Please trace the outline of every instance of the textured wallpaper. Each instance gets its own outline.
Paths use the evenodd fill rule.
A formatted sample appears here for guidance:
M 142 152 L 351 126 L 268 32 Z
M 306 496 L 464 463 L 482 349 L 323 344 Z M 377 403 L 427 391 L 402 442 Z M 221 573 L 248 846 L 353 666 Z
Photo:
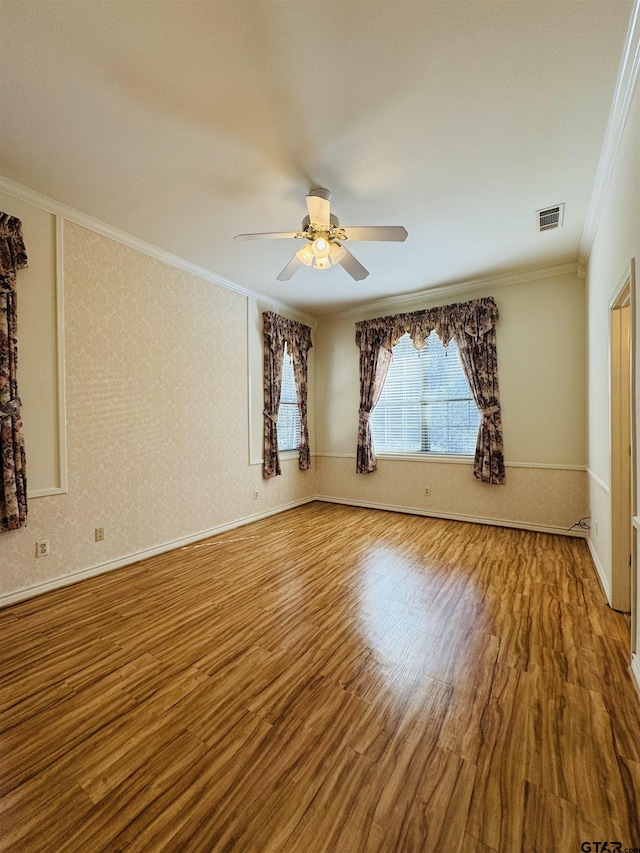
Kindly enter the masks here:
M 259 466 L 248 465 L 247 318 L 246 297 L 168 265 L 76 225 L 65 223 L 64 248 L 68 464 L 69 494 L 31 500 L 28 528 L 0 536 L 0 596 L 22 589 L 301 500 L 315 494 L 315 471 L 299 472 L 295 460 L 283 463 L 283 476 L 265 483 Z M 35 560 L 35 541 L 48 538 L 52 555 Z M 94 542 L 95 527 L 105 527 L 105 542 Z
M 549 468 L 507 467 L 505 484 L 500 486 L 489 485 L 473 480 L 472 465 L 436 462 L 417 462 L 383 459 L 378 460 L 378 470 L 368 475 L 355 474 L 355 458 L 319 457 L 318 462 L 318 493 L 327 497 L 416 510 L 470 518 L 492 519 L 513 523 L 565 530 L 588 513 L 587 476 L 586 471 Z M 425 495 L 425 488 L 430 488 L 430 496 Z

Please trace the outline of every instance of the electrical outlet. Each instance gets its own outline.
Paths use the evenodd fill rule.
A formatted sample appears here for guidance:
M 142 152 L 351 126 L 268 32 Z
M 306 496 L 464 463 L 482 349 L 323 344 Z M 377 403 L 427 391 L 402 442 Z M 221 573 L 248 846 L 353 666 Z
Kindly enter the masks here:
M 430 496 L 430 488 L 426 487 L 424 491 L 425 496 Z
M 255 490 L 253 493 L 253 498 L 254 500 L 258 500 L 259 496 L 259 494 L 258 490 Z
M 595 525 L 595 532 L 597 536 L 599 531 L 598 527 L 598 523 L 596 520 Z
M 49 556 L 50 552 L 49 547 L 49 540 L 43 540 L 36 543 L 36 557 L 40 557 Z
M 95 541 L 98 542 L 104 541 L 105 537 L 104 528 L 100 527 L 101 528 L 95 528 Z

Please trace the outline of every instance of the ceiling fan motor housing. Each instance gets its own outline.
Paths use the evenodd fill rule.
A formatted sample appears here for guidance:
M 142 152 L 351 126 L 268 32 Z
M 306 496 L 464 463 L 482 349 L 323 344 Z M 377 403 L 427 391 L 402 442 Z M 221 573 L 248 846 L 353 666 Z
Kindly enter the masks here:
M 306 232 L 310 239 L 313 239 L 313 231 L 329 231 L 339 227 L 339 219 L 334 215 L 330 213 L 330 225 L 318 225 L 314 222 L 314 228 L 311 228 L 311 221 L 309 215 L 306 215 L 302 221 L 301 231 Z

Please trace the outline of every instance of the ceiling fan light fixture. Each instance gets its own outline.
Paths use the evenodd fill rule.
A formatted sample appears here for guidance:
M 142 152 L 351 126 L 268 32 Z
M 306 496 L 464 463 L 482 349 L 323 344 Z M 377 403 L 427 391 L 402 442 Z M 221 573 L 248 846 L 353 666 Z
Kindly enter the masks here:
M 330 243 L 323 237 L 317 237 L 312 244 L 312 249 L 315 259 L 326 258 L 330 255 Z
M 345 253 L 344 247 L 329 241 L 325 237 L 320 237 L 311 242 L 306 243 L 296 254 L 299 260 L 307 266 L 313 267 L 317 269 L 327 269 L 333 264 L 338 263 Z
M 306 243 L 296 254 L 300 261 L 307 266 L 312 266 L 314 259 L 314 254 L 310 243 Z

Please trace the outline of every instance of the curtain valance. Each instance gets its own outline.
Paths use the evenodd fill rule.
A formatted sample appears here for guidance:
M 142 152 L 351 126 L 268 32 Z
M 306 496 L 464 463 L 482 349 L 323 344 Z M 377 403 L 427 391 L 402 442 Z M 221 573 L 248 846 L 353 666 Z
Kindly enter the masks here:
M 409 334 L 416 349 L 422 349 L 434 329 L 444 347 L 453 339 L 456 343 L 465 375 L 481 417 L 474 463 L 474 477 L 484 482 L 495 484 L 503 483 L 505 478 L 501 414 L 499 394 L 495 326 L 500 315 L 493 296 L 480 299 L 356 322 L 356 342 L 360 349 L 360 401 L 356 471 L 360 473 L 369 473 L 375 470 L 377 465 L 369 421 L 371 413 L 379 399 L 392 358 L 393 347 L 405 333 Z
M 294 350 L 307 352 L 312 347 L 311 334 L 311 328 L 299 322 L 291 320 L 273 312 L 263 312 L 263 329 L 265 338 L 279 342 L 286 343 L 290 353 Z
M 27 266 L 27 257 L 23 240 L 21 220 L 0 211 L 0 291 L 15 291 L 16 276 L 17 270 Z
M 264 359 L 264 452 L 263 475 L 268 478 L 281 474 L 278 449 L 277 430 L 278 411 L 280 402 L 285 343 L 291 356 L 297 393 L 301 432 L 299 450 L 299 470 L 308 470 L 311 465 L 308 425 L 308 371 L 307 366 L 308 352 L 312 345 L 310 327 L 272 312 L 263 312 Z
M 404 334 L 408 333 L 417 349 L 422 349 L 431 332 L 435 330 L 443 345 L 447 346 L 450 340 L 455 338 L 456 333 L 478 338 L 494 328 L 499 316 L 498 309 L 493 296 L 461 303 L 457 303 L 413 312 L 395 314 L 356 323 L 356 343 L 379 340 L 386 349 L 392 349 Z

